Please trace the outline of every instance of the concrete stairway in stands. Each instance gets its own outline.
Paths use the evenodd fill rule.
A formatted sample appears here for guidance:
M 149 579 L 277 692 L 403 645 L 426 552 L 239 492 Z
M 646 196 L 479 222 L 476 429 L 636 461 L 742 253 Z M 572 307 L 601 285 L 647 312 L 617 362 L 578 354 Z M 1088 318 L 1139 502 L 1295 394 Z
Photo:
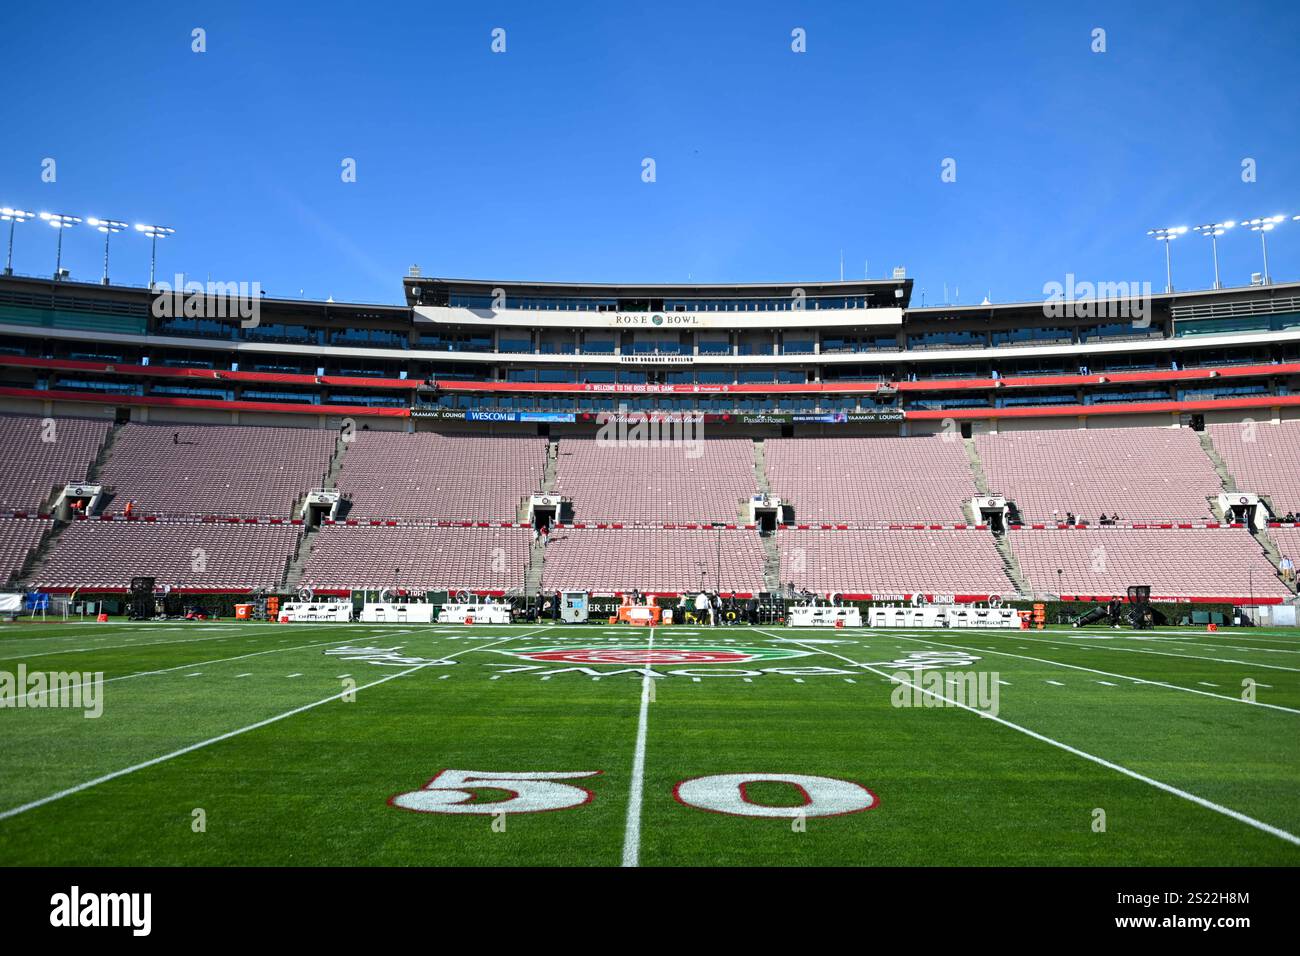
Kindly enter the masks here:
M 331 490 L 337 488 L 337 479 L 342 466 L 343 460 L 350 442 L 346 440 L 342 431 L 336 442 L 335 448 L 330 460 L 328 469 L 322 481 L 322 487 L 327 490 Z
M 757 487 L 762 494 L 771 494 L 771 488 L 766 469 L 766 449 L 763 439 L 756 439 L 753 444 L 754 456 L 754 464 Z
M 70 526 L 71 522 L 67 521 L 53 520 L 49 529 L 34 548 L 29 553 L 24 563 L 13 579 L 13 587 L 25 589 L 31 578 L 53 548 L 64 531 Z
M 295 551 L 287 564 L 283 587 L 286 592 L 296 592 L 301 581 L 306 563 L 311 554 L 315 537 L 319 532 L 319 527 L 303 525 L 303 534 L 299 537 Z
M 1201 445 L 1219 477 L 1225 492 L 1231 493 L 1237 490 L 1235 480 L 1214 445 L 1210 434 L 1204 431 L 1197 434 Z M 1221 521 L 1225 517 L 1216 498 L 1209 498 L 1209 503 L 1213 515 Z
M 546 460 L 543 475 L 542 487 L 539 493 L 550 494 L 554 491 L 556 478 L 559 449 L 558 441 L 548 441 L 546 455 Z
M 781 586 L 780 575 L 780 557 L 775 535 L 761 538 L 765 554 L 763 570 L 765 589 L 771 592 L 779 591 Z
M 1018 593 L 1026 595 L 1031 594 L 1032 590 L 1024 576 L 1006 534 L 994 535 L 994 543 L 1003 563 L 1004 571 L 1015 586 Z
M 990 495 L 987 479 L 978 450 L 973 438 L 962 439 L 964 448 L 971 467 L 972 475 L 979 495 Z
M 545 543 L 539 539 L 531 543 L 530 548 L 528 565 L 525 576 L 524 590 L 526 596 L 536 596 L 540 590 L 545 568 Z

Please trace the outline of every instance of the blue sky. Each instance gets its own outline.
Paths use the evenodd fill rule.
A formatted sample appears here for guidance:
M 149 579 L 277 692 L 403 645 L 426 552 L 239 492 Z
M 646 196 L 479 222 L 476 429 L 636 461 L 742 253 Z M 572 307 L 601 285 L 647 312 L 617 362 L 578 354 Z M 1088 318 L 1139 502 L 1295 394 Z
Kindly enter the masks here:
M 178 235 L 160 245 L 159 274 L 259 283 L 271 295 L 400 302 L 400 279 L 413 262 L 427 275 L 518 279 L 677 282 L 837 279 L 842 248 L 848 278 L 904 265 L 927 300 L 1004 301 L 1039 298 L 1047 281 L 1164 281 L 1163 251 L 1147 228 L 1300 211 L 1300 89 L 1293 66 L 1300 7 L 1291 2 L 1042 4 L 809 2 L 687 3 L 222 3 L 125 3 L 5 4 L 0 16 L 4 48 L 4 139 L 0 146 L 0 205 L 173 225 Z M 1225 284 L 1244 285 L 1261 266 L 1259 236 L 1236 229 L 1219 243 Z M 15 271 L 34 274 L 53 271 L 55 231 L 33 222 L 17 229 Z M 1209 243 L 1190 234 L 1173 244 L 1176 287 L 1208 287 L 1213 279 Z M 75 278 L 98 279 L 103 237 L 84 226 L 64 236 L 64 262 Z M 1300 279 L 1300 222 L 1287 222 L 1269 237 L 1274 281 Z M 142 286 L 148 277 L 148 241 L 134 234 L 114 240 L 113 279 Z M 807 53 L 791 52 L 791 30 L 806 29 Z M 341 182 L 342 159 L 356 159 L 357 182 Z M 207 53 L 191 52 L 193 28 L 206 30 Z M 506 30 L 506 53 L 490 51 L 495 27 Z M 1090 51 L 1095 27 L 1106 30 L 1106 53 Z M 956 182 L 940 181 L 943 159 L 956 160 Z M 1256 161 L 1257 182 L 1242 182 L 1242 159 Z M 45 158 L 57 161 L 57 182 L 41 182 Z M 643 158 L 655 159 L 656 182 L 642 182 Z

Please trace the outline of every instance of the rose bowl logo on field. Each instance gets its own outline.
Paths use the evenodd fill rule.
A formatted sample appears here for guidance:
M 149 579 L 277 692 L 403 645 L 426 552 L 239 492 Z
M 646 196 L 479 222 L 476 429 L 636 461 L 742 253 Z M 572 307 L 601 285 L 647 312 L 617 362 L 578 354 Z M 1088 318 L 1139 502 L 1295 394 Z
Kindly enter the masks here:
M 787 648 L 704 646 L 698 647 L 648 646 L 543 646 L 500 652 L 531 661 L 586 664 L 657 665 L 742 664 L 760 661 L 775 661 L 810 656 L 808 651 Z

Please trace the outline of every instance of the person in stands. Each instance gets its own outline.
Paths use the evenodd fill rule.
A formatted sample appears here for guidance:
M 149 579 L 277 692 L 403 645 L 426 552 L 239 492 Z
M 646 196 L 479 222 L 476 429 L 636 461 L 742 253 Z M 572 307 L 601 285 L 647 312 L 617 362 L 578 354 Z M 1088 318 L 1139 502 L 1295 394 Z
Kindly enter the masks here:
M 1283 579 L 1288 582 L 1293 582 L 1295 579 L 1295 570 L 1293 560 L 1288 556 L 1284 555 L 1281 559 L 1280 564 L 1281 575 Z
M 1119 520 L 1117 513 L 1112 513 L 1110 520 L 1111 525 L 1118 524 Z
M 1099 525 L 1105 525 L 1109 524 L 1109 520 L 1104 512 L 1099 517 Z

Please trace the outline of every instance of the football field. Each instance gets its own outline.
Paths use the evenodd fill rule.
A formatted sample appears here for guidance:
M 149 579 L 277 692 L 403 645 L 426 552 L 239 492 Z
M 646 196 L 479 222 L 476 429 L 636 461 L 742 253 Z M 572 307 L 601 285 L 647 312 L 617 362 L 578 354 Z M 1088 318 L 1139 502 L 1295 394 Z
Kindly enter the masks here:
M 1000 631 L 556 626 L 177 624 L 21 624 L 0 629 L 0 861 L 7 865 L 1294 865 L 1300 862 L 1300 633 L 1284 630 Z

